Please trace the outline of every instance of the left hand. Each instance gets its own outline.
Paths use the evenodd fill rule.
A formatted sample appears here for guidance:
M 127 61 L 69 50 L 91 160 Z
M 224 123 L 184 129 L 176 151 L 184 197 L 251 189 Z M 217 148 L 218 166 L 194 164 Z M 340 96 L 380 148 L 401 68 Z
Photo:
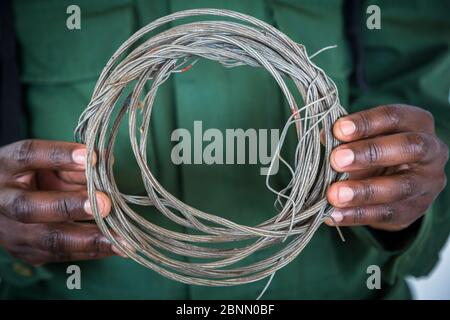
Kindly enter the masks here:
M 417 107 L 402 105 L 385 105 L 339 118 L 333 126 L 333 135 L 344 144 L 335 148 L 331 155 L 331 165 L 337 172 L 349 172 L 349 180 L 334 183 L 329 188 L 327 194 L 328 201 L 336 208 L 331 215 L 339 226 L 347 226 L 366 225 L 380 230 L 397 231 L 406 228 L 423 215 L 447 183 L 444 168 L 449 156 L 448 147 L 436 136 L 433 116 L 429 112 Z M 326 224 L 334 225 L 331 219 L 327 219 Z

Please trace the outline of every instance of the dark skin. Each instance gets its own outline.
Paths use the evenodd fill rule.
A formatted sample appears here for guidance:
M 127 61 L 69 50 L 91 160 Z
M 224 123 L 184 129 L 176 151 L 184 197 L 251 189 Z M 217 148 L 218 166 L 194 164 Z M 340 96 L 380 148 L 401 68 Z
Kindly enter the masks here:
M 337 171 L 350 173 L 350 180 L 333 183 L 327 193 L 328 201 L 336 208 L 333 214 L 334 221 L 341 226 L 365 225 L 374 228 L 389 231 L 396 231 L 406 228 L 423 215 L 446 184 L 444 166 L 448 159 L 448 147 L 435 135 L 433 118 L 430 113 L 419 108 L 410 106 L 387 105 L 352 114 L 338 120 L 333 127 L 333 135 L 344 143 L 331 152 L 331 165 Z M 120 254 L 100 232 L 95 225 L 79 222 L 93 219 L 87 200 L 84 166 L 85 146 L 76 143 L 36 140 L 25 140 L 0 148 L 0 245 L 15 257 L 34 265 L 55 262 L 97 259 Z M 105 194 L 98 192 L 97 198 L 102 216 L 106 216 L 111 211 L 111 202 Z M 331 218 L 326 224 L 333 225 Z
M 88 202 L 84 169 L 85 163 L 85 146 L 75 143 L 39 140 L 24 140 L 0 148 L 0 245 L 16 258 L 33 265 L 40 265 L 45 263 L 97 259 L 120 254 L 102 234 L 95 224 L 82 223 L 93 219 L 92 211 Z M 101 214 L 106 217 L 112 206 L 106 194 L 98 192 L 97 199 Z
M 334 149 L 331 155 L 331 165 L 337 172 L 347 172 L 351 175 L 347 181 L 337 182 L 330 186 L 327 193 L 328 201 L 336 208 L 332 215 L 338 226 L 351 226 L 364 225 L 387 231 L 398 231 L 406 228 L 426 213 L 433 201 L 444 188 L 446 184 L 444 168 L 449 156 L 448 147 L 436 136 L 433 116 L 428 112 L 417 107 L 402 105 L 386 105 L 349 115 L 338 120 L 333 127 L 333 135 L 344 143 Z M 326 224 L 335 225 L 330 218 Z

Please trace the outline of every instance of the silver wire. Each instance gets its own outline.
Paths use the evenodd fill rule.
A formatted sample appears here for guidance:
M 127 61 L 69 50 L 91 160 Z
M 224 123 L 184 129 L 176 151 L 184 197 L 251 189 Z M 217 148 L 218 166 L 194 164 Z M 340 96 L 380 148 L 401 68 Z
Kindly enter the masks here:
M 346 178 L 330 169 L 329 155 L 338 142 L 331 133 L 332 124 L 346 112 L 340 104 L 336 85 L 324 72 L 311 61 L 304 46 L 295 42 L 272 26 L 253 17 L 233 11 L 213 9 L 196 9 L 177 12 L 156 20 L 136 32 L 113 54 L 100 75 L 90 102 L 80 117 L 75 133 L 76 139 L 87 146 L 87 160 L 97 153 L 97 165 L 87 162 L 87 188 L 96 223 L 105 236 L 118 248 L 137 262 L 171 279 L 189 284 L 212 286 L 231 286 L 253 282 L 269 277 L 297 257 L 332 210 L 326 199 L 326 189 L 332 182 Z M 256 226 L 246 226 L 192 207 L 173 196 L 159 183 L 147 164 L 147 142 L 153 105 L 158 89 L 171 75 L 187 71 L 199 59 L 209 59 L 230 68 L 247 65 L 266 69 L 276 81 L 285 97 L 292 113 L 284 128 L 267 176 L 266 185 L 277 196 L 276 205 L 280 209 L 277 215 Z M 127 113 L 131 148 L 140 169 L 147 196 L 124 195 L 117 187 L 113 173 L 113 150 L 119 126 Z M 132 204 L 143 206 L 153 206 L 173 222 L 196 232 L 192 234 L 173 231 L 146 220 L 130 208 Z M 292 178 L 283 189 L 277 190 L 270 185 L 271 174 L 276 157 L 289 169 Z M 295 124 L 297 142 L 294 164 L 290 164 L 280 156 L 289 127 Z M 210 20 L 181 24 L 148 38 L 151 31 L 176 20 L 196 16 L 218 16 L 229 20 Z M 112 200 L 112 213 L 103 219 L 99 214 L 95 191 L 104 191 Z M 284 246 L 270 256 L 249 264 L 244 263 L 246 258 L 276 244 Z M 293 81 L 303 100 L 298 102 L 289 90 L 285 80 Z M 125 89 L 133 84 L 132 92 L 121 107 L 118 102 Z M 232 250 L 214 247 L 221 243 L 233 243 Z M 140 101 L 146 83 L 152 84 L 144 99 Z M 207 262 L 187 262 L 186 258 L 204 258 Z M 324 130 L 324 147 L 320 142 L 320 129 Z

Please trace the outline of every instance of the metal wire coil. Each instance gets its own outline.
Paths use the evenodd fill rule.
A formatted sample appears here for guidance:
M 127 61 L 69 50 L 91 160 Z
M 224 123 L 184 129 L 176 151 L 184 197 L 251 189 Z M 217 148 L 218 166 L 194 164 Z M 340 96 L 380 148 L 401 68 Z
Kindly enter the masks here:
M 87 145 L 87 159 L 91 159 L 95 150 L 98 159 L 96 165 L 86 162 L 87 188 L 96 223 L 107 238 L 117 247 L 137 262 L 167 277 L 184 283 L 211 286 L 231 286 L 257 281 L 272 275 L 295 258 L 307 244 L 319 226 L 329 214 L 331 209 L 325 198 L 326 189 L 331 183 L 345 177 L 331 170 L 329 159 L 330 152 L 338 143 L 331 134 L 331 127 L 335 120 L 346 113 L 339 102 L 337 87 L 332 80 L 310 60 L 304 48 L 270 25 L 248 15 L 226 10 L 196 9 L 178 12 L 158 19 L 138 31 L 125 42 L 108 61 L 99 78 L 89 104 L 81 116 L 75 132 L 77 140 Z M 287 121 L 271 164 L 277 156 L 290 171 L 293 179 L 280 192 L 270 186 L 270 173 L 266 179 L 267 187 L 277 194 L 278 215 L 256 226 L 244 226 L 221 217 L 198 210 L 180 201 L 161 186 L 147 165 L 147 141 L 153 104 L 158 88 L 174 73 L 184 71 L 201 58 L 216 61 L 227 67 L 246 65 L 265 68 L 277 82 L 291 109 L 292 115 Z M 113 149 L 119 125 L 128 112 L 130 141 L 148 196 L 123 195 L 116 185 L 113 173 Z M 145 219 L 130 208 L 130 204 L 155 207 L 170 220 L 188 229 L 196 230 L 198 234 L 181 233 L 164 228 Z M 205 21 L 182 24 L 147 39 L 143 37 L 160 26 L 179 19 L 194 16 L 219 16 L 233 21 Z M 293 167 L 279 155 L 290 125 L 295 125 L 298 140 Z M 96 190 L 105 192 L 112 200 L 112 213 L 105 218 L 100 216 L 95 195 Z M 246 257 L 279 243 L 284 247 L 269 257 L 248 265 L 242 265 Z M 304 100 L 297 102 L 284 81 L 291 79 Z M 121 107 L 117 103 L 126 87 L 135 82 L 132 93 Z M 226 249 L 213 247 L 219 243 L 236 243 L 236 248 Z M 145 84 L 150 82 L 151 86 L 143 101 L 139 102 Z M 200 258 L 208 262 L 186 262 L 184 257 Z M 320 143 L 320 128 L 324 129 L 324 148 Z M 119 111 L 113 116 L 113 110 Z M 124 240 L 118 241 L 117 236 Z

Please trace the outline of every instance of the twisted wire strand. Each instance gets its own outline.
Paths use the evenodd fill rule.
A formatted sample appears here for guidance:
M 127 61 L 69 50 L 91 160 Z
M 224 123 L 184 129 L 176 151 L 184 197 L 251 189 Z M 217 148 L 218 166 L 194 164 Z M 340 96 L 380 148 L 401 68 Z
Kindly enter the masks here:
M 289 263 L 302 251 L 332 209 L 325 199 L 326 189 L 333 181 L 344 179 L 344 175 L 334 172 L 329 165 L 329 154 L 338 143 L 331 134 L 331 126 L 338 118 L 346 113 L 339 101 L 336 85 L 325 73 L 310 60 L 303 45 L 296 43 L 275 28 L 253 17 L 233 11 L 212 9 L 196 9 L 177 12 L 158 19 L 139 30 L 119 47 L 105 66 L 96 85 L 90 102 L 80 117 L 75 133 L 76 139 L 87 146 L 87 159 L 91 159 L 95 151 L 98 159 L 94 166 L 89 160 L 86 165 L 87 188 L 96 223 L 104 235 L 118 248 L 137 262 L 169 278 L 188 284 L 211 286 L 230 286 L 253 282 L 268 277 L 272 279 L 275 272 Z M 147 164 L 147 142 L 153 106 L 158 89 L 171 75 L 183 72 L 192 67 L 200 58 L 216 61 L 228 68 L 246 65 L 265 68 L 277 82 L 287 101 L 292 113 L 285 125 L 266 177 L 266 186 L 276 195 L 275 206 L 280 209 L 277 215 L 255 226 L 246 226 L 192 207 L 173 196 L 159 183 Z M 140 170 L 147 195 L 143 196 L 123 194 L 117 187 L 113 172 L 113 150 L 119 126 L 127 113 L 131 147 Z M 132 210 L 131 204 L 154 207 L 176 224 L 195 231 L 195 235 L 177 232 L 153 223 Z M 277 158 L 288 168 L 292 180 L 281 190 L 276 190 L 269 182 Z M 211 20 L 181 24 L 146 39 L 149 32 L 178 19 L 196 16 L 218 16 L 229 20 Z M 297 141 L 293 166 L 280 155 L 290 126 L 295 126 Z M 100 215 L 95 195 L 96 190 L 105 192 L 112 201 L 112 213 L 104 218 Z M 256 252 L 277 244 L 283 247 L 271 256 L 250 264 L 244 264 L 243 260 Z M 297 102 L 284 80 L 292 80 L 304 101 Z M 135 85 L 123 105 L 119 106 L 118 101 L 131 82 Z M 234 244 L 234 248 L 228 249 L 213 246 L 222 243 Z M 324 148 L 320 142 L 320 128 L 325 131 Z M 202 258 L 207 262 L 187 262 L 186 258 Z M 146 83 L 152 84 L 140 102 Z

